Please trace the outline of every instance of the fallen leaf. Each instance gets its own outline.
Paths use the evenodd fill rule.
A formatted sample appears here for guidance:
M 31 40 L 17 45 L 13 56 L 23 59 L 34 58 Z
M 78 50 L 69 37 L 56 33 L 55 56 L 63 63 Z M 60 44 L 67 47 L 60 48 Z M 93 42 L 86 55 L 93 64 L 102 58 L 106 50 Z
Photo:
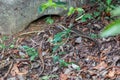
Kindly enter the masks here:
M 94 69 L 96 69 L 100 71 L 103 69 L 104 69 L 108 66 L 103 60 L 101 63 L 94 67 Z
M 109 47 L 103 50 L 102 53 L 102 54 L 106 54 L 106 53 L 110 52 L 110 51 L 112 48 L 112 46 L 109 46 Z
M 67 80 L 68 79 L 68 75 L 66 74 L 61 73 L 60 76 L 60 80 Z
M 12 69 L 11 70 L 11 75 L 14 76 L 17 74 L 18 75 L 24 75 L 28 73 L 28 71 L 24 70 L 24 72 L 20 72 L 18 68 L 17 64 L 14 64 Z
M 88 28 L 83 28 L 82 30 L 83 32 L 88 31 Z
M 116 72 L 116 75 L 120 75 L 120 67 L 118 67 L 115 72 Z
M 95 24 L 93 25 L 99 29 L 102 27 L 98 24 Z
M 115 75 L 115 70 L 112 70 L 111 72 L 110 70 L 107 76 L 109 78 L 113 78 Z

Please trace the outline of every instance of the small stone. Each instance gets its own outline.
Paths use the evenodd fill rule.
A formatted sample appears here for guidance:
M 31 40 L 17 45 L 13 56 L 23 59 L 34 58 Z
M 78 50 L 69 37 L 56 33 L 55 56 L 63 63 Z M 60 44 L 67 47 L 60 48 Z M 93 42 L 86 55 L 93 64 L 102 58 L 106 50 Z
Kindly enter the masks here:
M 72 69 L 69 68 L 65 70 L 64 74 L 69 74 L 70 73 Z
M 81 43 L 82 38 L 80 37 L 78 37 L 75 41 L 75 43 Z
M 79 65 L 73 64 L 71 65 L 73 69 L 78 69 L 80 67 L 78 66 Z

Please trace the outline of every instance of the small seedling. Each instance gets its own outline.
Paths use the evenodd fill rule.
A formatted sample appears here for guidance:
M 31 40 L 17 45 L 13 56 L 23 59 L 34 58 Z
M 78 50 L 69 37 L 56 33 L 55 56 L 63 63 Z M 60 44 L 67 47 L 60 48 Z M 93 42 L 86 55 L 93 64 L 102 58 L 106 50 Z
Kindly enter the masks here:
M 106 26 L 100 34 L 101 38 L 102 37 L 114 36 L 120 34 L 120 18 L 116 20 L 111 23 L 110 24 Z M 120 16 L 120 13 L 119 8 L 117 8 L 111 12 L 113 16 Z M 115 11 L 116 11 L 116 12 L 115 13 Z
M 66 67 L 70 64 L 67 62 L 66 62 L 62 59 L 60 59 L 59 62 L 60 67 Z
M 46 75 L 42 77 L 41 76 L 40 80 L 50 80 L 50 78 L 55 78 L 59 76 L 57 75 Z
M 23 48 L 30 57 L 30 59 L 32 62 L 35 58 L 36 57 L 38 56 L 38 53 L 35 49 L 28 46 L 22 46 Z
M 59 0 L 57 4 L 57 2 L 53 2 L 53 0 L 48 0 L 48 2 L 44 3 L 41 5 L 40 6 L 38 9 L 38 12 L 42 13 L 49 8 L 53 8 L 56 9 L 57 7 L 62 8 L 64 8 L 66 11 L 66 8 Z
M 53 61 L 54 63 L 58 62 L 60 66 L 61 67 L 67 67 L 70 63 L 67 62 L 62 59 L 61 59 L 59 55 L 55 56 L 53 56 Z
M 93 19 L 92 14 L 90 13 L 86 13 L 86 15 L 85 13 L 81 19 L 81 22 L 85 22 L 89 19 Z
M 114 36 L 120 34 L 120 19 L 118 20 L 117 20 L 113 22 L 106 26 L 102 32 L 101 32 L 100 36 L 103 37 Z
M 48 17 L 44 20 L 46 20 L 46 23 L 51 24 L 55 23 L 54 22 L 54 20 L 50 17 Z
M 0 46 L 0 48 L 1 50 L 6 48 L 5 44 L 1 43 Z
M 79 15 L 83 13 L 84 11 L 84 9 L 80 8 L 78 8 L 70 7 L 68 12 L 67 15 L 69 16 L 75 13 L 75 11 L 77 11 Z

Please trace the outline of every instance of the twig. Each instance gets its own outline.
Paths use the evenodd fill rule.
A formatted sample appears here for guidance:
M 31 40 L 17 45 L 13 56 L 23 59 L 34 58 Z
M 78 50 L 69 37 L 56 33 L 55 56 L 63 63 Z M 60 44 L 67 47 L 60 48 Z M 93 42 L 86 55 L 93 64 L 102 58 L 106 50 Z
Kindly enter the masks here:
M 7 77 L 11 70 L 13 66 L 13 61 L 12 61 L 10 66 L 7 72 L 3 77 L 3 80 Z
M 43 32 L 43 30 L 39 31 L 36 31 L 26 32 L 19 35 L 20 36 L 31 34 L 38 33 L 39 32 Z
M 43 73 L 45 65 L 44 66 L 44 62 L 42 54 L 42 40 L 38 49 L 39 57 L 42 63 L 42 69 L 39 75 L 39 76 Z
M 95 42 L 96 46 L 97 44 L 98 50 L 98 55 L 100 55 L 100 50 L 99 43 L 95 40 L 84 34 L 80 31 L 71 27 L 75 26 L 73 25 L 72 25 L 69 27 L 73 29 L 69 29 L 72 30 L 70 31 L 81 37 L 87 38 L 88 39 L 94 42 Z M 60 24 L 59 25 L 65 29 L 67 29 L 67 28 Z
M 117 49 L 108 53 L 107 55 L 111 55 L 111 54 L 116 52 L 119 51 L 120 51 L 120 48 Z

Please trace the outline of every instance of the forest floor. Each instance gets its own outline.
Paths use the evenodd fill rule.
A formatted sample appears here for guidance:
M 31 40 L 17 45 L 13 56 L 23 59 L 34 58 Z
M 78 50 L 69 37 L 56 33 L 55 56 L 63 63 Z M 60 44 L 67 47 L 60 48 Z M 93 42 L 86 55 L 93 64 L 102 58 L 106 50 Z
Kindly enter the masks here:
M 75 21 L 75 19 L 76 13 L 68 17 L 63 17 L 53 16 L 53 17 L 55 21 L 53 24 L 47 24 L 45 21 L 44 17 L 30 24 L 28 28 L 21 32 L 17 34 L 9 36 L 2 35 L 1 37 L 0 52 L 0 80 L 120 80 L 120 36 L 111 37 L 105 38 L 99 38 L 94 34 L 99 34 L 102 29 L 103 29 L 105 25 L 109 24 L 109 20 L 106 20 L 102 14 L 100 19 L 98 19 L 98 18 L 84 22 L 79 22 Z M 61 46 L 60 43 L 55 43 L 60 45 L 58 47 L 55 44 L 49 41 L 54 38 L 56 34 L 69 29 L 72 23 L 72 26 L 71 30 L 66 37 L 62 38 L 62 44 Z M 60 36 L 59 34 L 57 40 Z

